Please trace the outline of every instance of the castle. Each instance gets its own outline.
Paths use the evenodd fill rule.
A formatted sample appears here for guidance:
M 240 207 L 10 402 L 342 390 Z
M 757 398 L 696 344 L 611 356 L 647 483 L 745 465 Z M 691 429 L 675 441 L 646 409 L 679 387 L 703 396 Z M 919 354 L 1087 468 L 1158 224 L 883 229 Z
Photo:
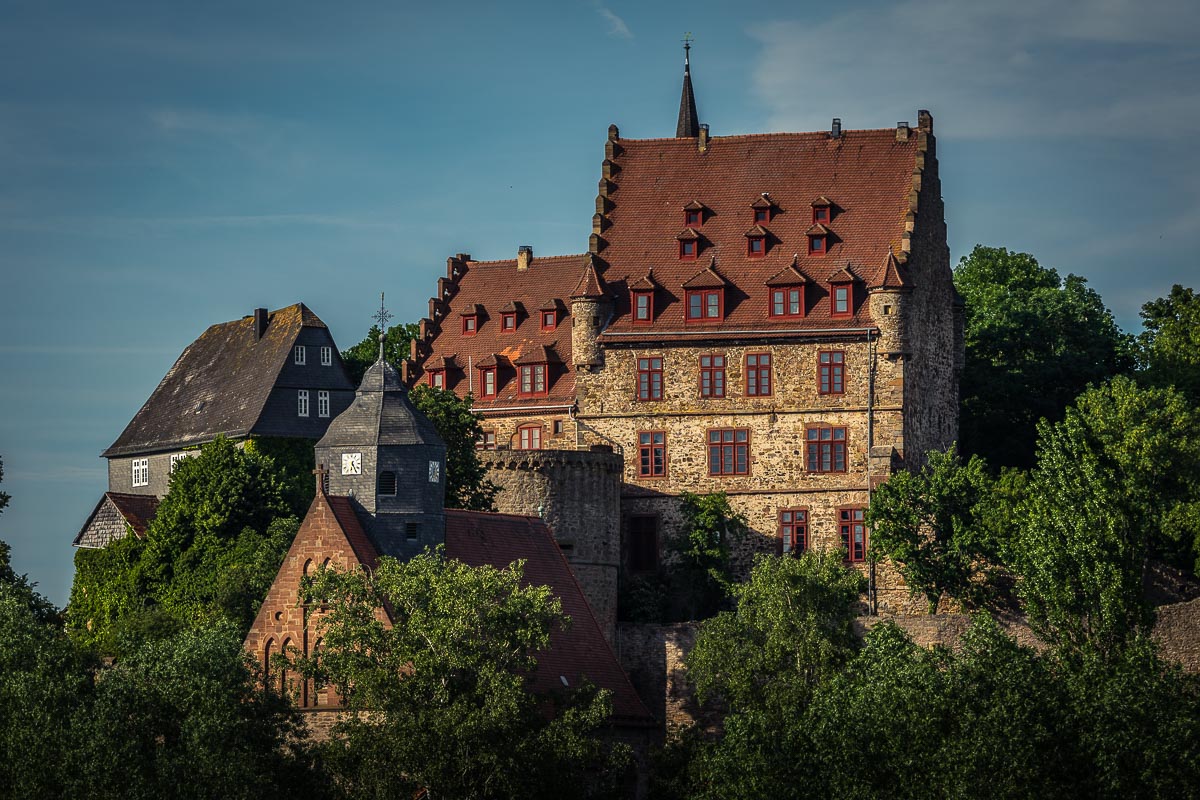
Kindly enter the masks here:
M 678 494 L 724 491 L 754 532 L 733 553 L 738 570 L 746 570 L 755 552 L 797 553 L 809 548 L 842 548 L 869 579 L 872 610 L 907 611 L 911 600 L 893 568 L 870 562 L 864 517 L 872 489 L 898 469 L 920 467 L 928 450 L 947 448 L 958 436 L 958 377 L 963 357 L 962 306 L 952 284 L 932 116 L 920 110 L 915 124 L 880 130 L 843 130 L 837 118 L 827 132 L 714 136 L 698 121 L 689 63 L 686 58 L 676 136 L 662 139 L 624 139 L 615 125 L 608 129 L 588 251 L 578 255 L 539 257 L 526 245 L 509 261 L 476 261 L 461 253 L 449 259 L 405 368 L 407 379 L 471 396 L 484 421 L 483 455 L 504 511 L 541 515 L 550 522 L 610 636 L 616 619 L 616 587 L 626 576 L 655 571 L 679 522 Z

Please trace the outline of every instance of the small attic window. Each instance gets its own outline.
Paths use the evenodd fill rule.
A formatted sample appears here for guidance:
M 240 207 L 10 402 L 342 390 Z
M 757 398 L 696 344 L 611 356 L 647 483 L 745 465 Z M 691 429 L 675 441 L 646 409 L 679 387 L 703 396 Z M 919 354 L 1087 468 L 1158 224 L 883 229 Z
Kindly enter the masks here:
M 476 334 L 478 327 L 478 320 L 477 316 L 472 314 L 473 315 L 464 315 L 462 318 L 462 333 L 466 336 L 473 336 Z
M 688 227 L 693 227 L 702 225 L 702 212 L 697 209 L 685 209 L 684 225 Z
M 853 316 L 852 298 L 852 286 L 848 284 L 834 285 L 831 292 L 831 317 L 849 317 Z
M 510 333 L 516 330 L 516 311 L 505 311 L 501 313 L 501 332 Z
M 813 209 L 812 222 L 815 224 L 825 223 L 829 221 L 829 208 L 826 206 L 814 206 Z
M 697 257 L 697 241 L 693 240 L 681 240 L 679 243 L 679 258 L 682 260 L 695 260 Z
M 395 496 L 397 493 L 397 477 L 395 471 L 383 471 L 379 473 L 377 484 L 377 494 L 381 496 Z
M 480 394 L 482 398 L 492 398 L 496 397 L 498 389 L 497 374 L 497 367 L 481 367 L 479 370 L 479 378 Z
M 811 255 L 823 254 L 826 252 L 827 238 L 824 234 L 815 234 L 809 236 L 809 251 Z
M 555 330 L 557 326 L 557 311 L 553 310 L 543 310 L 541 313 L 541 331 L 546 332 Z
M 773 204 L 769 197 L 768 193 L 763 192 L 760 197 L 751 204 L 753 222 L 755 225 L 768 224 L 771 220 L 773 209 Z
M 441 389 L 445 389 L 446 377 L 446 373 L 444 369 L 434 369 L 428 371 L 428 385 L 434 388 Z
M 761 236 L 751 236 L 747 238 L 747 255 L 751 258 L 762 258 L 765 254 L 765 237 Z
M 649 291 L 635 291 L 631 293 L 631 304 L 633 312 L 633 324 L 651 324 L 654 318 L 653 297 L 653 292 Z
M 770 208 L 757 208 L 753 210 L 753 222 L 756 224 L 768 223 L 770 220 Z

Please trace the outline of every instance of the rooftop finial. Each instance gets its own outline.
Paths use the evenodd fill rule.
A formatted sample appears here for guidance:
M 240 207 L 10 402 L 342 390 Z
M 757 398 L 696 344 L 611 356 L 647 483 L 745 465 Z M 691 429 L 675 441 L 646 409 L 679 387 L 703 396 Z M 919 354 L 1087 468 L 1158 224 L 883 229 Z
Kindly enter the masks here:
M 697 110 L 690 75 L 690 48 L 694 40 L 690 32 L 686 32 L 683 41 L 685 53 L 685 68 L 682 93 L 676 132 L 676 138 L 698 137 L 700 133 Z
M 380 347 L 379 356 L 380 361 L 384 359 L 384 347 L 387 330 L 387 324 L 392 319 L 393 315 L 386 310 L 384 303 L 384 293 L 381 291 L 381 301 L 380 310 L 373 317 L 379 324 L 380 331 L 379 336 Z

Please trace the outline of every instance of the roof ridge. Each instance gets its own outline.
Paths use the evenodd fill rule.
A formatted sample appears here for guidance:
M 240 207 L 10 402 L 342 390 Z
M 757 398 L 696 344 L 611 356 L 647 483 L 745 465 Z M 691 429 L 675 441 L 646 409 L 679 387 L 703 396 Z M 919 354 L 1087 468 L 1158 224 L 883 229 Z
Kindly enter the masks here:
M 507 259 L 481 260 L 469 260 L 465 262 L 468 268 L 479 266 L 484 266 L 504 264 L 516 264 L 516 257 Z M 586 256 L 590 253 L 585 252 L 576 254 L 560 254 L 544 256 L 537 256 L 534 261 L 543 261 L 559 259 L 581 258 Z
M 722 140 L 779 137 L 785 136 L 792 137 L 821 137 L 832 140 L 829 131 L 775 131 L 773 132 L 745 133 L 732 134 L 717 136 L 710 136 L 709 140 L 710 144 L 715 141 Z M 664 142 L 674 142 L 691 143 L 688 138 L 668 137 L 628 138 L 623 137 L 618 140 L 623 147 L 629 144 Z M 843 129 L 839 138 L 845 138 L 848 134 L 863 133 L 895 135 L 895 128 L 874 128 L 870 129 Z M 911 142 L 916 137 L 909 137 Z

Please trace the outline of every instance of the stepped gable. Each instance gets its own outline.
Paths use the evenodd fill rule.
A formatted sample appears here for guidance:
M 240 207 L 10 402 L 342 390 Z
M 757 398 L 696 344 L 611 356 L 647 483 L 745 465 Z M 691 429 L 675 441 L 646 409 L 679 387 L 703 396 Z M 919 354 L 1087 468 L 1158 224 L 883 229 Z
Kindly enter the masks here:
M 453 284 L 440 301 L 437 332 L 428 338 L 428 350 L 418 355 L 415 382 L 428 382 L 427 370 L 440 366 L 439 358 L 454 356 L 454 368 L 446 370 L 445 387 L 464 397 L 474 387 L 475 409 L 569 405 L 575 401 L 575 376 L 572 358 L 570 309 L 572 293 L 579 290 L 587 254 L 530 258 L 527 269 L 518 269 L 517 260 L 473 261 L 466 257 L 457 263 Z M 516 362 L 529 363 L 530 356 L 544 352 L 548 346 L 558 359 L 550 362 L 548 395 L 533 397 L 519 397 Z M 478 368 L 494 361 L 497 365 L 498 395 L 493 398 L 480 398 Z M 502 332 L 502 312 L 516 311 L 516 331 Z M 542 330 L 541 313 L 555 308 L 556 324 L 554 330 Z M 473 335 L 464 334 L 462 319 L 474 313 L 477 327 Z M 583 292 L 595 287 L 585 286 Z
M 571 618 L 569 629 L 552 633 L 550 648 L 538 655 L 534 686 L 539 693 L 563 690 L 562 678 L 566 678 L 569 688 L 577 688 L 585 680 L 612 692 L 614 723 L 650 727 L 656 724 L 637 694 L 604 636 L 566 559 L 546 524 L 539 518 L 446 509 L 446 555 L 472 566 L 490 565 L 501 569 L 518 560 L 524 560 L 524 585 L 547 585 L 561 601 L 563 612 Z
M 872 324 L 866 302 L 857 302 L 854 318 L 830 318 L 829 279 L 848 264 L 873 272 L 885 250 L 903 250 L 907 219 L 916 209 L 914 174 L 924 165 L 925 132 L 899 140 L 895 129 L 826 132 L 712 136 L 703 152 L 691 138 L 626 139 L 610 137 L 606 150 L 619 170 L 607 195 L 601 258 L 609 265 L 604 277 L 610 286 L 625 288 L 652 270 L 660 290 L 653 325 L 632 325 L 628 291 L 618 291 L 614 317 L 605 334 L 640 333 L 653 338 L 677 331 L 862 328 Z M 684 286 L 713 256 L 732 287 L 726 293 L 725 317 L 721 324 L 686 325 Z M 790 266 L 795 258 L 797 270 L 809 278 L 805 318 L 780 320 L 768 318 L 768 281 Z M 685 208 L 697 202 L 705 208 L 702 223 L 695 226 L 701 246 L 695 260 L 680 259 L 678 234 L 685 225 Z M 813 206 L 830 203 L 828 249 L 824 255 L 809 254 L 809 233 L 814 224 Z M 755 225 L 753 204 L 770 207 L 769 220 L 760 223 L 768 234 L 765 256 L 749 258 L 745 233 Z
M 327 328 L 321 319 L 301 302 L 269 313 L 264 334 L 258 337 L 253 316 L 211 326 L 185 349 L 148 399 L 112 445 L 101 454 L 106 457 L 167 450 L 206 443 L 219 435 L 237 439 L 257 432 L 255 428 L 268 422 L 264 413 L 270 395 L 291 355 L 298 335 L 304 327 Z M 350 390 L 354 388 L 339 370 L 345 385 L 330 385 L 331 390 Z
M 106 491 L 72 542 L 73 546 L 88 548 L 100 548 L 126 535 L 125 525 L 138 538 L 144 538 L 147 527 L 156 515 L 160 501 L 156 496 L 113 492 Z

